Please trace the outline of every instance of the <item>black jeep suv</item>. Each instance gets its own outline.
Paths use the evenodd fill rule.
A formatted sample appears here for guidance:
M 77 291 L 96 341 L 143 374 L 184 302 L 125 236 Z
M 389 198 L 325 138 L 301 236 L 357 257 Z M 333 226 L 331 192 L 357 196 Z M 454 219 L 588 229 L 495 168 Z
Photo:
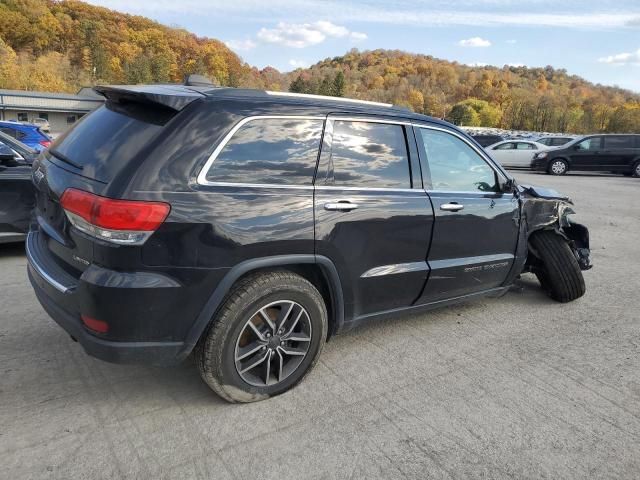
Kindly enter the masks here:
M 107 361 L 167 365 L 182 361 L 193 351 L 203 378 L 219 395 L 230 401 L 249 402 L 282 393 L 300 381 L 317 360 L 327 338 L 374 318 L 424 310 L 486 295 L 502 295 L 523 270 L 535 273 L 552 298 L 565 303 L 581 296 L 585 290 L 581 269 L 590 268 L 587 228 L 569 221 L 570 201 L 552 191 L 519 185 L 468 136 L 450 124 L 387 105 L 342 99 L 201 86 L 121 86 L 96 88 L 108 101 L 84 119 L 38 159 L 32 172 L 38 200 L 27 244 L 29 278 L 43 307 L 89 354 Z
M 533 158 L 531 165 L 532 169 L 546 172 L 553 175 L 562 175 L 570 171 L 584 171 L 620 173 L 629 176 L 640 177 L 640 135 L 634 134 L 609 134 L 605 135 L 594 135 L 578 138 L 560 148 L 536 154 Z

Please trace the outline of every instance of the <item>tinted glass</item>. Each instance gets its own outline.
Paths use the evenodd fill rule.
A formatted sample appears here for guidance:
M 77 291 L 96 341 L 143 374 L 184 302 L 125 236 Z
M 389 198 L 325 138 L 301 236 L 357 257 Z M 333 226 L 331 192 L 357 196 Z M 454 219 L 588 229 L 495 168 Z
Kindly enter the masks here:
M 634 148 L 634 140 L 635 140 L 633 136 L 613 136 L 609 137 L 605 137 L 605 149 L 625 149 Z
M 567 143 L 572 140 L 569 138 L 555 138 L 557 139 L 553 139 L 550 145 L 553 146 L 559 146 L 563 145 Z
M 108 181 L 135 156 L 143 149 L 148 146 L 150 141 L 161 131 L 162 126 L 118 112 L 106 107 L 102 106 L 90 114 L 73 128 L 57 139 L 50 153 L 63 156 L 82 168 L 82 175 L 104 181 Z M 156 113 L 152 107 L 144 107 L 145 115 L 152 116 Z M 130 109 L 141 108 L 131 104 Z
M 549 138 L 545 138 L 537 140 L 537 142 L 547 146 L 552 145 L 554 144 L 554 140 Z
M 496 178 L 493 170 L 475 150 L 470 147 L 467 143 L 453 135 L 439 131 L 427 129 L 419 129 L 422 139 L 430 172 L 432 189 L 443 191 L 496 191 Z
M 323 125 L 323 120 L 285 119 L 255 119 L 241 126 L 217 156 L 206 177 L 207 181 L 237 183 L 308 185 L 312 184 Z
M 331 157 L 333 165 L 335 185 L 374 188 L 411 188 L 410 173 L 405 135 L 403 127 L 399 125 L 353 121 L 334 121 Z
M 510 142 L 498 146 L 493 149 L 498 150 L 510 150 L 514 148 L 514 143 Z
M 601 149 L 601 137 L 592 137 L 582 141 L 577 144 L 577 149 L 585 151 L 595 151 Z

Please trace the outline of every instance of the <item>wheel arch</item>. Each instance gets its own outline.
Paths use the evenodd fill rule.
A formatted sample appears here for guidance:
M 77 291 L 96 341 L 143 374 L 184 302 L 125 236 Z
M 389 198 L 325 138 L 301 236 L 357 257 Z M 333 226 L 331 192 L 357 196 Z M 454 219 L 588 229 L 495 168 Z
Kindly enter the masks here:
M 332 261 L 326 257 L 310 254 L 301 254 L 297 255 L 282 255 L 253 259 L 242 262 L 230 269 L 212 293 L 187 335 L 182 349 L 178 355 L 178 359 L 182 360 L 189 355 L 205 331 L 229 292 L 238 281 L 248 275 L 262 271 L 272 271 L 276 269 L 285 269 L 297 274 L 309 281 L 319 290 L 325 301 L 329 315 L 329 325 L 328 336 L 335 334 L 341 329 L 344 323 L 344 298 L 342 286 L 337 270 Z

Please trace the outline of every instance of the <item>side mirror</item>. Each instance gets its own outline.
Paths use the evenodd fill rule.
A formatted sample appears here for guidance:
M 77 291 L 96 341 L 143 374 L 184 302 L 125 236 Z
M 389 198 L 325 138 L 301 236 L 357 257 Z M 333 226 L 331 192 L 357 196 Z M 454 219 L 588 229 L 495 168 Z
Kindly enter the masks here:
M 508 178 L 505 180 L 501 180 L 499 184 L 501 194 L 502 193 L 511 193 L 514 191 L 515 187 L 515 180 L 512 178 Z

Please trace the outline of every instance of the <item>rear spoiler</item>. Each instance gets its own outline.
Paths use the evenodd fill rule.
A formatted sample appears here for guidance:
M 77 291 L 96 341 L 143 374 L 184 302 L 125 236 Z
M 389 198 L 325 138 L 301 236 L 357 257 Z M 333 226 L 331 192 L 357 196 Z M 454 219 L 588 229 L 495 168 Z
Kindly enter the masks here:
M 163 106 L 178 112 L 194 101 L 205 97 L 205 95 L 193 89 L 184 86 L 176 85 L 141 85 L 137 86 L 127 85 L 116 85 L 114 86 L 99 86 L 93 87 L 94 91 L 103 96 L 109 101 L 116 103 L 123 103 L 130 102 L 155 104 Z

